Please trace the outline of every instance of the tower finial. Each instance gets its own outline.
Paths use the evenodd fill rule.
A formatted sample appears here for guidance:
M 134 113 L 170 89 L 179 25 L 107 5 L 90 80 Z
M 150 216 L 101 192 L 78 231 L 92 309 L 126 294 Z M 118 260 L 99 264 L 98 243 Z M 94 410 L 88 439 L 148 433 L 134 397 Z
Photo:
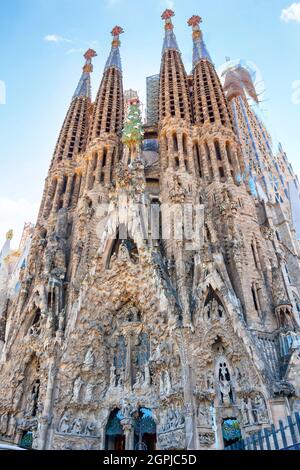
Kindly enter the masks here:
M 163 47 L 163 52 L 167 49 L 174 49 L 179 50 L 174 32 L 173 31 L 174 27 L 171 18 L 175 16 L 175 15 L 174 11 L 170 9 L 166 9 L 161 16 L 161 17 L 165 22 L 165 33 L 166 31 Z
M 174 11 L 170 9 L 166 9 L 163 13 L 161 17 L 162 17 L 162 19 L 166 21 L 166 24 L 172 24 L 171 18 L 175 16 L 175 15 Z
M 204 41 L 202 32 L 200 28 L 200 24 L 202 23 L 202 18 L 197 15 L 193 15 L 188 21 L 188 25 L 192 27 L 193 33 L 193 40 L 194 44 L 193 55 L 193 66 L 195 67 L 201 59 L 207 59 L 212 62 L 210 55 L 207 49 Z
M 121 60 L 119 50 L 121 43 L 119 38 L 120 34 L 123 34 L 124 32 L 123 28 L 119 26 L 115 26 L 112 30 L 111 33 L 113 37 L 112 46 L 112 48 L 108 59 L 106 65 L 105 70 L 110 67 L 114 67 L 120 70 L 121 71 L 122 69 L 121 64 Z
M 96 57 L 97 55 L 96 51 L 95 51 L 92 49 L 88 49 L 84 55 L 84 57 L 86 60 L 86 62 L 83 68 L 83 70 L 85 73 L 89 73 L 93 72 L 92 58 Z
M 120 34 L 123 34 L 124 32 L 123 28 L 119 26 L 115 26 L 111 32 L 111 33 L 113 37 L 113 41 L 112 43 L 113 47 L 118 47 L 120 46 L 120 42 L 119 38 Z
M 86 59 L 85 63 L 83 67 L 83 72 L 81 78 L 74 94 L 73 99 L 79 97 L 85 97 L 90 98 L 91 96 L 91 92 L 90 73 L 93 72 L 92 58 L 97 56 L 97 52 L 92 49 L 88 49 L 84 55 L 85 60 Z

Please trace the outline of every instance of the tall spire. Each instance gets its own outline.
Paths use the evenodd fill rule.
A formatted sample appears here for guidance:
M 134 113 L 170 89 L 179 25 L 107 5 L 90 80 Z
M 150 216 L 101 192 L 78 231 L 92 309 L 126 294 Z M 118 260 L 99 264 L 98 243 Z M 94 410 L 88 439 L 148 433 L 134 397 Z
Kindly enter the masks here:
M 66 158 L 71 159 L 77 154 L 85 150 L 89 124 L 89 109 L 91 102 L 91 89 L 90 74 L 93 69 L 92 62 L 92 58 L 97 55 L 95 51 L 90 49 L 83 55 L 86 60 L 84 65 L 82 75 L 72 99 L 71 103 L 64 122 L 55 149 L 53 161 L 59 161 Z
M 174 15 L 173 10 L 167 9 L 162 15 L 162 19 L 165 20 L 165 29 L 166 33 L 163 46 L 163 50 L 160 74 L 159 97 L 159 118 L 160 124 L 164 118 L 176 117 L 191 122 L 191 108 L 189 88 L 187 76 L 181 56 L 173 30 L 173 25 L 171 19 Z
M 193 31 L 193 44 L 194 42 L 193 51 L 193 66 L 194 68 L 201 59 L 206 59 L 212 62 L 211 58 L 203 38 L 203 34 L 200 28 L 200 23 L 202 22 L 202 18 L 194 14 L 188 21 L 188 25 L 192 27 Z
M 105 70 L 111 67 L 114 67 L 121 71 L 122 71 L 120 52 L 119 50 L 121 43 L 119 38 L 120 34 L 124 33 L 124 30 L 119 26 L 115 26 L 111 32 L 111 33 L 113 37 L 112 46 L 110 54 L 106 63 Z
M 91 142 L 99 137 L 109 134 L 120 135 L 123 126 L 124 112 L 124 102 L 123 91 L 122 74 L 120 53 L 119 49 L 120 45 L 119 35 L 125 31 L 119 26 L 115 26 L 111 32 L 113 38 L 111 51 L 107 60 L 103 75 L 93 108 L 93 114 L 89 134 L 89 142 Z
M 163 46 L 163 53 L 168 49 L 172 49 L 179 50 L 177 42 L 176 37 L 173 30 L 174 28 L 171 18 L 176 15 L 175 14 L 171 9 L 166 9 L 162 15 L 162 19 L 165 20 L 165 36 Z
M 83 68 L 83 72 L 75 92 L 73 96 L 73 99 L 77 97 L 84 97 L 91 98 L 91 90 L 90 73 L 93 71 L 92 58 L 97 56 L 97 54 L 94 50 L 90 49 L 88 49 L 88 51 L 83 55 L 86 60 L 85 64 Z

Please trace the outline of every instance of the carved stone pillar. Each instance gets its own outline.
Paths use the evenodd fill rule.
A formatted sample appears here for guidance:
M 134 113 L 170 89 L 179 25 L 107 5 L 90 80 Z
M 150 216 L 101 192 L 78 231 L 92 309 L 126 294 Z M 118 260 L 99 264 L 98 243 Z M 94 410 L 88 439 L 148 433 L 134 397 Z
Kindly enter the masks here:
M 80 189 L 81 185 L 82 177 L 81 173 L 77 173 L 75 177 L 75 184 L 73 193 L 72 198 L 72 204 L 76 204 L 78 200 L 79 196 Z
M 54 201 L 52 209 L 55 214 L 58 211 L 60 200 L 62 193 L 64 183 L 63 178 L 60 178 L 57 183 L 55 195 L 54 197 Z
M 51 418 L 52 400 L 55 382 L 57 371 L 55 364 L 55 358 L 52 358 L 49 367 L 48 381 L 47 385 L 46 396 L 44 402 L 44 407 L 42 416 L 39 424 L 38 445 L 38 450 L 45 450 L 47 443 L 47 437 L 49 426 L 51 422 Z
M 101 179 L 102 168 L 103 160 L 104 149 L 102 147 L 98 152 L 98 158 L 96 172 L 96 183 L 100 183 Z
M 200 159 L 202 170 L 202 174 L 205 180 L 208 180 L 210 176 L 207 159 L 206 156 L 206 151 L 203 143 L 199 144 L 197 145 L 199 145 L 200 155 Z
M 132 355 L 133 339 L 133 335 L 131 330 L 130 330 L 125 333 L 125 335 L 127 344 L 126 357 L 126 363 L 124 380 L 124 384 L 125 388 L 131 389 L 132 385 Z
M 114 151 L 113 147 L 110 147 L 108 151 L 107 159 L 107 163 L 105 173 L 105 185 L 109 186 L 111 183 L 111 177 L 112 159 L 113 151 Z
M 227 179 L 231 179 L 231 170 L 230 165 L 228 159 L 226 148 L 226 145 L 224 141 L 220 141 L 220 147 L 222 159 L 224 170 L 225 175 Z
M 71 193 L 73 184 L 73 180 L 74 176 L 72 175 L 71 174 L 68 178 L 66 189 L 64 197 L 64 201 L 63 206 L 64 208 L 68 208 L 70 203 L 71 197 Z
M 125 436 L 125 450 L 134 450 L 134 428 L 132 419 L 128 418 L 130 419 L 125 419 L 121 421 L 121 424 L 123 428 Z
M 185 164 L 185 159 L 183 147 L 183 134 L 182 132 L 178 132 L 177 134 L 178 152 L 179 157 L 180 167 L 182 170 L 187 170 Z
M 218 180 L 219 178 L 219 173 L 218 166 L 216 160 L 216 154 L 214 146 L 212 142 L 209 142 L 208 144 L 211 158 L 211 162 L 213 173 L 213 178 Z
M 93 169 L 93 158 L 91 154 L 88 159 L 87 171 L 86 174 L 85 189 L 88 191 L 90 188 L 90 182 L 92 177 Z
M 168 144 L 167 153 L 168 168 L 170 168 L 174 169 L 175 165 L 174 159 L 172 156 L 172 151 L 171 151 L 173 144 L 172 134 L 169 132 L 168 131 L 166 135 Z

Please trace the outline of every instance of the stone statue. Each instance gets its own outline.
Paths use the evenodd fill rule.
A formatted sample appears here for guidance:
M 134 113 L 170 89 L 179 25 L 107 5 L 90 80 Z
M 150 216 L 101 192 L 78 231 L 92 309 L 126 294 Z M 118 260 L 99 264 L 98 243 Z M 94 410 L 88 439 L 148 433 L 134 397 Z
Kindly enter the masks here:
M 255 411 L 258 423 L 262 423 L 268 421 L 267 415 L 267 411 L 265 402 L 263 398 L 260 394 L 257 394 L 255 397 L 254 401 L 255 407 Z
M 199 424 L 205 426 L 211 426 L 211 415 L 209 406 L 206 405 L 208 404 L 201 405 L 203 404 L 200 404 L 198 410 L 198 414 Z
M 72 433 L 78 435 L 82 434 L 83 430 L 83 422 L 81 418 L 76 418 L 73 423 L 72 426 Z
M 248 413 L 247 403 L 246 403 L 245 399 L 242 399 L 240 405 L 240 409 L 243 421 L 243 423 L 245 426 L 249 424 Z
M 90 348 L 87 352 L 85 356 L 84 363 L 84 365 L 90 368 L 92 368 L 94 366 L 95 360 L 94 354 L 92 348 Z
M 209 370 L 207 373 L 207 386 L 208 390 L 214 390 L 214 375 L 213 371 Z
M 73 388 L 73 392 L 72 401 L 74 402 L 78 402 L 80 399 L 80 394 L 82 386 L 84 383 L 79 375 L 74 382 Z
M 148 362 L 146 365 L 145 363 L 144 372 L 145 376 L 144 385 L 148 387 L 149 386 L 151 385 L 151 376 Z
M 228 405 L 230 404 L 231 400 L 230 398 L 231 386 L 230 382 L 225 379 L 221 377 L 219 381 L 220 390 L 222 394 L 222 398 L 223 404 Z
M 253 412 L 251 399 L 249 398 L 247 402 L 247 406 L 246 404 L 248 415 L 248 419 L 249 425 L 253 425 L 255 420 L 254 421 L 254 417 Z
M 8 414 L 6 413 L 2 415 L 0 419 L 0 434 L 6 434 L 8 425 Z
M 16 429 L 17 421 L 15 416 L 11 416 L 9 420 L 9 422 L 7 432 L 7 436 L 11 438 L 13 438 L 15 434 Z
M 132 406 L 129 404 L 125 402 L 124 402 L 121 408 L 121 412 L 124 420 L 125 419 L 131 418 L 132 410 Z
M 96 433 L 96 424 L 93 422 L 88 422 L 86 426 L 85 433 L 88 436 L 94 436 Z
M 166 394 L 169 394 L 171 392 L 172 388 L 171 380 L 170 376 L 169 371 L 165 371 L 165 379 L 164 384 L 165 382 L 164 390 Z
M 93 399 L 93 393 L 96 386 L 97 385 L 91 384 L 87 384 L 85 391 L 84 401 L 87 403 L 91 402 Z
M 117 386 L 122 389 L 124 385 L 124 371 L 121 371 L 119 376 Z
M 116 368 L 113 364 L 110 369 L 110 387 L 114 388 L 116 385 Z
M 63 415 L 59 423 L 58 430 L 58 432 L 66 434 L 70 432 L 70 414 L 67 410 Z
M 141 371 L 138 371 L 136 375 L 136 380 L 134 385 L 133 388 L 137 388 L 141 386 L 143 383 L 144 379 L 143 375 Z
M 65 331 L 64 330 L 65 322 L 65 309 L 62 309 L 59 314 L 58 330 L 61 332 Z

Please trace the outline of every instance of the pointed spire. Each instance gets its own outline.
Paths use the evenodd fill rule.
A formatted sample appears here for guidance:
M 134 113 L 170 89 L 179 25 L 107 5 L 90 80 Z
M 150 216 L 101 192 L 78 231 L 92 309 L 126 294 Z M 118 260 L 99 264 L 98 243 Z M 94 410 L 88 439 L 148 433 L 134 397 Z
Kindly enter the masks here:
M 162 18 L 165 22 L 165 36 L 163 45 L 163 49 L 162 53 L 163 53 L 168 49 L 174 49 L 179 51 L 179 49 L 174 31 L 173 32 L 174 27 L 171 18 L 176 15 L 175 14 L 172 10 L 168 9 L 166 9 L 162 15 Z
M 110 54 L 106 63 L 105 70 L 106 70 L 111 67 L 115 67 L 116 68 L 121 72 L 122 72 L 121 59 L 120 54 L 120 50 L 119 50 L 121 43 L 119 38 L 120 34 L 124 33 L 124 30 L 119 26 L 115 26 L 112 31 L 111 33 L 113 37 L 112 46 Z
M 91 90 L 90 73 L 93 71 L 92 58 L 97 56 L 97 54 L 94 50 L 90 49 L 83 55 L 86 60 L 85 64 L 83 68 L 83 72 L 75 92 L 73 96 L 73 99 L 79 97 L 84 97 L 91 98 Z
M 206 59 L 212 62 L 212 60 L 206 46 L 204 41 L 202 32 L 199 25 L 202 21 L 201 16 L 193 15 L 188 21 L 188 26 L 192 26 L 193 32 L 193 41 L 194 45 L 193 50 L 193 66 L 194 68 L 201 59 Z

